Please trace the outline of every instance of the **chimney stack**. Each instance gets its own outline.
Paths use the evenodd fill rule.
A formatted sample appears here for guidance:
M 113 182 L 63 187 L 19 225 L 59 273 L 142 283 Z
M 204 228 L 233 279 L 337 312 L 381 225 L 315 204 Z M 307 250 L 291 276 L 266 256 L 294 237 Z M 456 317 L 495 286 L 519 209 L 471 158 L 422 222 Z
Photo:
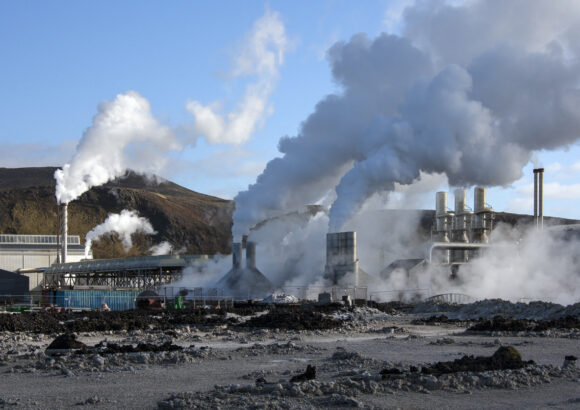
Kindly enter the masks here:
M 534 217 L 537 229 L 543 229 L 543 178 L 544 168 L 537 168 L 533 170 L 534 176 Z
M 251 269 L 255 269 L 256 267 L 256 244 L 257 243 L 248 241 L 247 243 L 246 241 L 246 268 Z
M 233 269 L 235 270 L 240 269 L 241 265 L 241 243 L 237 242 L 239 243 L 233 243 L 232 248 L 232 255 Z
M 61 257 L 62 263 L 66 263 L 67 259 L 68 247 L 68 204 L 62 204 L 62 216 L 63 220 L 62 231 L 62 252 Z

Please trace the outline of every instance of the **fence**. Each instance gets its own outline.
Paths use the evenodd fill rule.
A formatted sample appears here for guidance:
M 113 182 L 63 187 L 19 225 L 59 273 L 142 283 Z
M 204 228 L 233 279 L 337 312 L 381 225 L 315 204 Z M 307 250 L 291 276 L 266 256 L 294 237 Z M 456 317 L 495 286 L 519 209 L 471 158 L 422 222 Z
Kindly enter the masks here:
M 175 307 L 180 307 L 185 306 L 194 308 L 205 307 L 232 307 L 234 300 L 232 296 L 228 296 L 224 294 L 224 290 L 219 288 L 209 288 L 197 287 L 193 288 L 179 287 L 173 287 L 167 286 L 159 289 L 157 292 L 160 298 L 164 300 L 166 304 L 173 302 Z
M 332 301 L 341 301 L 343 296 L 350 296 L 351 300 L 367 300 L 367 287 L 341 287 L 335 286 L 331 287 L 315 286 L 294 286 L 296 287 L 286 286 L 278 289 L 276 293 L 283 293 L 292 295 L 302 300 L 317 300 L 320 293 L 330 293 Z
M 426 300 L 430 301 L 461 304 L 465 304 L 474 302 L 474 298 L 468 295 L 457 293 L 447 293 L 445 294 L 441 294 L 432 296 Z
M 401 302 L 412 303 L 424 300 L 430 296 L 431 290 L 427 288 L 417 288 L 415 289 L 407 289 L 393 290 L 373 292 L 370 295 L 370 300 L 377 302 Z

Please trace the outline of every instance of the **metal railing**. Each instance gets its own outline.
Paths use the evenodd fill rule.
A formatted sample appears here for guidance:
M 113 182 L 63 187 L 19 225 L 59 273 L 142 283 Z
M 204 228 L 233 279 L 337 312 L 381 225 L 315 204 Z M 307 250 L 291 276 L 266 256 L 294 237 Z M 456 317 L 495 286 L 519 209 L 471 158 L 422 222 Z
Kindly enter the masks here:
M 405 289 L 391 290 L 372 292 L 370 296 L 369 300 L 376 302 L 400 302 L 413 303 L 418 302 L 424 300 L 429 297 L 431 293 L 431 289 L 427 288 L 414 288 L 412 289 Z

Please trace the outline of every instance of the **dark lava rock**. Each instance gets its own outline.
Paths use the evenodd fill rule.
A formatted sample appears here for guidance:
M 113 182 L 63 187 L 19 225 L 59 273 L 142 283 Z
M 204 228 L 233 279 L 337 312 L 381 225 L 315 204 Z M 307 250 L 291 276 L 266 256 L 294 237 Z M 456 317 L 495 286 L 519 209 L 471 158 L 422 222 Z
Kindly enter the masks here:
M 314 366 L 308 365 L 305 372 L 301 374 L 294 376 L 290 379 L 290 382 L 301 382 L 309 380 L 314 380 L 316 377 L 316 367 Z
M 57 349 L 77 349 L 86 348 L 87 346 L 83 343 L 77 340 L 75 335 L 71 333 L 67 333 L 61 335 L 54 339 L 52 343 L 48 346 L 46 350 Z
M 313 311 L 302 308 L 298 308 L 291 311 L 284 311 L 274 310 L 266 314 L 260 316 L 254 317 L 247 321 L 238 325 L 240 327 L 269 328 L 274 329 L 309 330 L 331 329 L 340 327 L 343 321 L 332 318 Z
M 535 363 L 532 361 L 523 361 L 520 352 L 515 348 L 511 346 L 501 346 L 491 357 L 477 356 L 479 357 L 469 356 L 464 356 L 451 362 L 438 362 L 430 366 L 422 367 L 422 373 L 427 374 L 439 374 L 472 371 L 479 372 L 493 370 L 518 369 Z
M 505 318 L 501 316 L 495 316 L 494 318 L 480 321 L 468 329 L 470 331 L 511 331 L 515 332 L 524 331 L 544 331 L 550 329 L 580 329 L 580 319 L 573 316 L 568 316 L 550 321 L 530 319 L 519 319 Z
M 381 370 L 380 374 L 381 374 L 383 379 L 387 378 L 391 376 L 394 376 L 403 374 L 403 373 L 400 369 L 394 368 L 389 368 Z

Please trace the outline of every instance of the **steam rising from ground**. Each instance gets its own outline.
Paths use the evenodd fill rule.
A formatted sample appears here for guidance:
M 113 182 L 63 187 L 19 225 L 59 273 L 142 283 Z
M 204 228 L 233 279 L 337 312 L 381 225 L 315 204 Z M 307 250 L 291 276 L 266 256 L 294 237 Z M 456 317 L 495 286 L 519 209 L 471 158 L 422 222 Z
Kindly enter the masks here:
M 578 235 L 572 240 L 565 240 L 562 235 L 549 230 L 539 231 L 531 229 L 526 232 L 519 246 L 515 246 L 508 231 L 498 229 L 492 233 L 492 239 L 497 246 L 492 248 L 486 255 L 461 269 L 460 282 L 454 289 L 473 296 L 478 299 L 491 298 L 500 298 L 513 301 L 522 298 L 537 300 L 546 300 L 565 305 L 580 301 L 580 252 Z
M 135 233 L 141 232 L 148 235 L 152 235 L 157 233 L 153 228 L 149 221 L 144 217 L 140 217 L 136 211 L 122 210 L 120 214 L 110 214 L 104 222 L 97 226 L 87 233 L 85 241 L 85 258 L 88 258 L 93 241 L 98 239 L 105 235 L 115 233 L 119 236 L 126 252 L 132 247 L 132 240 L 131 236 Z
M 173 247 L 169 242 L 165 241 L 150 247 L 149 251 L 153 256 L 166 255 L 170 254 L 172 251 Z
M 406 10 L 404 36 L 382 34 L 372 40 L 363 34 L 354 35 L 348 42 L 338 42 L 327 52 L 334 78 L 342 87 L 342 94 L 326 96 L 303 124 L 299 136 L 281 138 L 279 147 L 282 157 L 271 160 L 254 185 L 236 196 L 234 236 L 243 235 L 259 221 L 319 201 L 335 189 L 337 197 L 330 210 L 329 231 L 339 231 L 370 196 L 379 191 L 392 191 L 396 183 L 410 184 L 419 179 L 421 174 L 443 173 L 454 186 L 487 185 L 506 185 L 519 178 L 535 150 L 560 148 L 578 140 L 580 125 L 580 89 L 580 49 L 576 40 L 580 32 L 580 2 L 527 0 L 506 2 L 470 1 L 458 6 L 447 5 L 442 2 L 421 2 Z
M 504 225 L 493 231 L 490 238 L 493 245 L 480 257 L 472 259 L 469 264 L 461 266 L 457 279 L 450 279 L 449 267 L 433 265 L 411 276 L 401 269 L 391 272 L 389 277 L 375 284 L 372 292 L 377 292 L 374 298 L 386 300 L 390 297 L 397 298 L 400 294 L 409 299 L 416 294 L 430 295 L 448 293 L 462 293 L 479 300 L 497 298 L 514 301 L 525 300 L 544 300 L 566 305 L 580 301 L 580 289 L 577 285 L 580 281 L 580 231 L 576 230 L 576 234 L 567 237 L 557 230 L 549 230 L 539 231 L 534 228 L 525 229 L 523 232 Z
M 55 171 L 56 187 L 56 195 L 58 203 L 67 203 L 77 198 L 92 187 L 101 185 L 125 174 L 129 168 L 139 172 L 155 172 L 163 168 L 168 160 L 167 153 L 179 146 L 171 130 L 157 121 L 152 114 L 149 102 L 137 92 L 130 91 L 126 93 L 117 95 L 113 101 L 104 102 L 99 105 L 98 114 L 94 117 L 92 126 L 87 129 L 77 147 L 77 152 L 71 163 L 64 165 L 63 169 Z

